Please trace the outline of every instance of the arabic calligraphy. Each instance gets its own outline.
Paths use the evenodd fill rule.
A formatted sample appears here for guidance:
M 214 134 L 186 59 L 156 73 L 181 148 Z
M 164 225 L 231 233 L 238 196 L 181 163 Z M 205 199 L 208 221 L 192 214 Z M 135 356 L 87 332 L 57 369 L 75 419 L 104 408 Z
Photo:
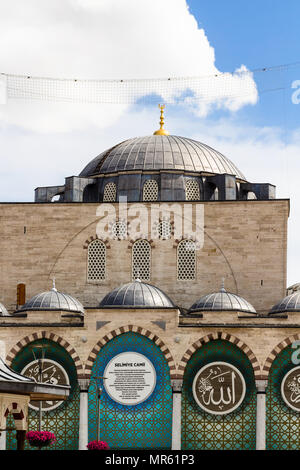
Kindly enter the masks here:
M 53 385 L 69 385 L 69 379 L 67 374 L 63 367 L 55 361 L 46 358 L 43 362 L 42 380 L 40 381 L 43 383 L 47 383 Z M 23 369 L 21 373 L 29 377 L 34 379 L 38 382 L 40 382 L 38 361 L 35 360 L 26 365 Z M 42 409 L 45 411 L 49 411 L 54 409 L 58 407 L 63 401 L 42 401 Z M 32 409 L 38 410 L 38 402 L 30 402 L 29 405 Z
M 282 397 L 287 405 L 291 408 L 296 411 L 300 411 L 300 367 L 296 367 L 288 372 L 283 379 L 281 386 L 281 391 Z
M 242 402 L 245 396 L 246 388 L 245 381 L 239 370 L 235 367 L 228 363 L 222 362 L 214 362 L 203 367 L 196 375 L 193 382 L 193 395 L 198 405 L 206 411 L 212 414 L 226 414 L 235 410 Z

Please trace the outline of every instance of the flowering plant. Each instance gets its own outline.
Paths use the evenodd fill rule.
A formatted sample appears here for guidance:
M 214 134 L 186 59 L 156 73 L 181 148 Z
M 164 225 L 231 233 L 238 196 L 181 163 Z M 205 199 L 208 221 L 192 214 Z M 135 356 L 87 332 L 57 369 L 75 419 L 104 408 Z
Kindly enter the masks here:
M 109 450 L 109 448 L 108 444 L 104 441 L 99 441 L 95 440 L 90 442 L 89 442 L 87 446 L 88 450 Z
M 26 433 L 26 438 L 30 445 L 36 447 L 42 447 L 50 445 L 56 441 L 56 438 L 54 434 L 50 432 L 46 431 L 30 431 Z

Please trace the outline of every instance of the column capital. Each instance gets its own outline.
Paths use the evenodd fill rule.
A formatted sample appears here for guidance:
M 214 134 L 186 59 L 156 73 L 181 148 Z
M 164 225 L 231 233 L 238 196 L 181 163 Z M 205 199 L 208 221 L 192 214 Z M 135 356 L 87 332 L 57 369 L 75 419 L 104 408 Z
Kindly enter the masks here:
M 89 385 L 90 383 L 90 379 L 78 379 L 79 389 L 80 389 L 80 393 L 88 392 Z
M 255 380 L 255 382 L 258 394 L 259 393 L 264 393 L 266 390 L 268 383 L 268 381 L 266 380 Z
M 173 393 L 181 393 L 182 391 L 183 380 L 181 379 L 171 379 L 171 384 Z

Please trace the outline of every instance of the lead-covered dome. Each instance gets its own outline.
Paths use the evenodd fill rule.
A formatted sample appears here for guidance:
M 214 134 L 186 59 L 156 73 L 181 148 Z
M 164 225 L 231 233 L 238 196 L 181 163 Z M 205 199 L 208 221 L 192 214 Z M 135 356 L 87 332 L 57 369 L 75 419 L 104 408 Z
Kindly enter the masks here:
M 240 170 L 226 157 L 216 150 L 207 145 L 192 139 L 188 138 L 171 135 L 151 135 L 149 136 L 132 138 L 122 142 L 101 153 L 89 163 L 79 175 L 81 177 L 90 177 L 102 174 L 106 174 L 126 171 L 176 170 L 206 174 L 228 174 L 236 176 L 238 180 L 247 180 Z
M 10 316 L 10 315 L 4 305 L 0 302 L 0 316 Z
M 273 306 L 269 313 L 270 314 L 284 313 L 291 312 L 300 312 L 300 291 L 297 291 L 287 296 L 275 305 Z
M 122 286 L 116 288 L 105 296 L 100 303 L 98 307 L 105 308 L 176 308 L 176 307 L 171 300 L 163 291 L 156 287 L 147 283 L 136 280 L 136 281 L 128 283 Z
M 202 297 L 192 305 L 188 312 L 189 314 L 195 313 L 201 311 L 236 311 L 240 312 L 256 314 L 256 311 L 252 305 L 248 301 L 241 297 L 235 294 L 227 292 L 224 288 L 221 288 L 219 292 L 209 294 Z
M 40 311 L 57 310 L 70 312 L 75 313 L 84 314 L 84 308 L 82 304 L 75 298 L 67 294 L 57 291 L 54 287 L 49 291 L 44 292 L 38 294 L 33 297 L 20 308 L 17 312 L 38 310 Z

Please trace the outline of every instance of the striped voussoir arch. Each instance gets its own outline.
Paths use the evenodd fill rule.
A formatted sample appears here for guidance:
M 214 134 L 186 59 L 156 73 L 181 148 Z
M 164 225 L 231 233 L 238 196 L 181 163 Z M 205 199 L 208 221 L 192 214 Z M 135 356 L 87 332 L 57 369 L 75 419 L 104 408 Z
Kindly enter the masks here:
M 123 334 L 128 332 L 132 332 L 137 333 L 148 338 L 152 341 L 159 347 L 166 359 L 169 367 L 170 373 L 170 378 L 173 379 L 177 377 L 175 363 L 172 355 L 168 348 L 160 338 L 154 333 L 144 328 L 138 326 L 130 325 L 126 325 L 128 326 L 123 326 L 111 331 L 100 340 L 96 344 L 92 350 L 87 360 L 85 367 L 85 378 L 89 379 L 91 374 L 92 368 L 95 360 L 99 352 L 103 346 L 115 337 Z
M 286 338 L 277 345 L 271 352 L 267 358 L 264 364 L 262 372 L 262 379 L 264 380 L 268 380 L 270 370 L 273 363 L 273 362 L 281 351 L 292 344 L 293 342 L 298 341 L 300 340 L 300 333 L 299 333 Z
M 241 340 L 233 335 L 222 332 L 216 332 L 207 335 L 201 338 L 197 341 L 191 345 L 182 357 L 180 362 L 178 366 L 178 378 L 184 379 L 183 378 L 186 366 L 188 362 L 194 353 L 206 343 L 219 339 L 227 341 L 234 344 L 242 350 L 247 356 L 252 365 L 254 373 L 255 379 L 257 380 L 261 379 L 261 371 L 259 363 L 256 357 L 249 347 Z
M 78 379 L 84 378 L 83 364 L 73 346 L 70 345 L 66 340 L 59 336 L 51 332 L 45 331 L 40 331 L 42 332 L 37 332 L 23 338 L 11 349 L 6 358 L 6 361 L 9 366 L 11 366 L 13 360 L 20 351 L 25 347 L 34 341 L 42 339 L 48 339 L 58 344 L 63 347 L 73 360 L 76 368 L 77 374 Z

